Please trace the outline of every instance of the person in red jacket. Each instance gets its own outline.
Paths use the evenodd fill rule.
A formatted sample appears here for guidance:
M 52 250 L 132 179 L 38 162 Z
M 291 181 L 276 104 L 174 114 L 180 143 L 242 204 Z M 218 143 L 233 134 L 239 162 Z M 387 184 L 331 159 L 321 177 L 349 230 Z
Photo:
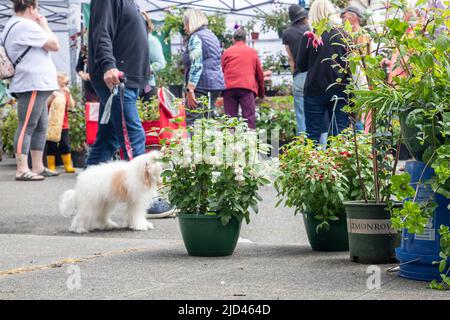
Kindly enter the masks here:
M 234 45 L 225 51 L 222 57 L 222 67 L 226 85 L 226 89 L 223 94 L 225 114 L 231 117 L 238 117 L 239 105 L 241 105 L 242 115 L 247 121 L 250 129 L 256 129 L 256 95 L 263 99 L 265 94 L 263 69 L 256 50 L 253 49 L 246 45 L 246 31 L 243 29 L 237 29 L 233 37 L 233 41 Z

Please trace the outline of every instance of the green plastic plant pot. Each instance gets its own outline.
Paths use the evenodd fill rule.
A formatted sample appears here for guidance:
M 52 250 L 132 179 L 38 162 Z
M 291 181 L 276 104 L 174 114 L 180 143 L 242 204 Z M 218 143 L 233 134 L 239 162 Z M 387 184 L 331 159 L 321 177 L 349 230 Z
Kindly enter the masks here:
M 181 232 L 185 246 L 189 255 L 193 256 L 210 257 L 229 256 L 233 254 L 239 238 L 241 227 L 241 223 L 236 218 L 232 218 L 228 225 L 224 226 L 218 216 L 214 216 L 190 214 L 179 214 L 178 218 Z
M 322 223 L 322 220 L 315 219 L 313 214 L 303 214 L 304 223 L 306 228 L 307 235 L 312 249 L 315 251 L 336 252 L 341 251 L 348 251 L 349 249 L 347 225 L 345 215 L 341 215 L 339 221 L 329 221 L 330 225 L 328 229 L 322 228 L 317 232 L 318 225 Z
M 347 214 L 347 220 L 349 236 L 350 259 L 354 262 L 365 264 L 386 264 L 396 262 L 395 255 L 395 249 L 400 246 L 400 235 L 392 228 L 390 211 L 387 208 L 387 204 L 382 203 L 378 204 L 374 202 L 365 203 L 364 201 L 344 202 L 345 209 Z M 399 203 L 394 206 L 399 209 L 403 205 Z

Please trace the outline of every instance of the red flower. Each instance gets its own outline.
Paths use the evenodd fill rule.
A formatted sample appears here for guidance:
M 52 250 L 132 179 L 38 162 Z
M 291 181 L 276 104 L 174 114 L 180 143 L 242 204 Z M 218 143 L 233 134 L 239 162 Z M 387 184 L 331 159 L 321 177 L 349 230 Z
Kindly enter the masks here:
M 310 31 L 306 31 L 304 34 L 308 39 L 307 48 L 312 42 L 313 49 L 314 47 L 317 51 L 318 46 L 323 45 L 323 41 L 321 37 Z
M 411 26 L 410 26 L 406 29 L 405 33 L 406 31 L 406 34 L 412 34 L 414 30 L 415 29 Z
M 345 151 L 346 152 L 341 152 L 340 154 L 347 158 L 351 157 L 352 156 L 349 152 Z

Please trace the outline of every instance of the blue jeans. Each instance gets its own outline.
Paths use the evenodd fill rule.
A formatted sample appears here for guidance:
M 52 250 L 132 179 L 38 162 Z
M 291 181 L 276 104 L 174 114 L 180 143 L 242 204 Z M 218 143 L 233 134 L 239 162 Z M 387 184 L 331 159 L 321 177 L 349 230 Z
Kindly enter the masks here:
M 305 118 L 304 105 L 304 89 L 307 73 L 300 73 L 295 76 L 294 77 L 293 85 L 294 107 L 296 115 L 297 129 L 297 135 L 299 135 L 306 132 Z
M 119 94 L 113 99 L 110 121 L 106 124 L 99 124 L 96 140 L 89 153 L 87 162 L 87 166 L 95 165 L 106 162 L 111 161 L 114 154 L 121 146 L 126 151 L 124 140 L 122 125 L 122 117 Z M 124 114 L 134 158 L 145 153 L 145 141 L 146 139 L 145 132 L 138 114 L 136 104 L 138 96 L 138 90 L 134 89 L 126 88 L 124 96 Z M 100 100 L 99 121 L 103 114 L 106 103 L 111 93 L 107 88 L 94 88 Z M 125 151 L 125 156 L 127 156 Z
M 324 128 L 324 119 L 328 113 L 330 121 L 328 119 L 329 126 L 332 130 L 331 134 L 334 136 L 339 134 L 349 126 L 349 115 L 342 110 L 342 108 L 347 105 L 346 96 L 344 93 L 335 94 L 339 99 L 336 106 L 335 114 L 335 118 L 333 121 L 333 110 L 335 105 L 335 101 L 332 101 L 334 94 L 328 94 L 321 96 L 308 96 L 304 98 L 305 104 L 305 111 L 306 129 L 309 139 L 319 142 L 322 133 Z

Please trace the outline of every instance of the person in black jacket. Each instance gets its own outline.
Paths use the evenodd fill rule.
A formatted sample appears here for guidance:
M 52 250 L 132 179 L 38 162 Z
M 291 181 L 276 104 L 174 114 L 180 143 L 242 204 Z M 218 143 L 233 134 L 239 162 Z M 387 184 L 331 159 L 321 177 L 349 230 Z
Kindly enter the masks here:
M 147 28 L 138 6 L 134 0 L 91 0 L 91 13 L 89 31 L 88 66 L 91 82 L 100 100 L 100 110 L 99 119 L 101 119 L 112 88 L 120 83 L 120 71 L 126 76 L 124 100 L 124 117 L 134 158 L 145 153 L 145 133 L 138 115 L 136 104 L 139 93 L 145 86 L 150 76 L 149 57 L 149 49 L 147 43 Z M 126 151 L 126 143 L 124 137 L 124 131 L 122 127 L 122 114 L 120 100 L 120 96 L 116 95 L 113 100 L 111 111 L 111 118 L 107 124 L 100 124 L 96 140 L 89 154 L 87 162 L 88 166 L 110 161 L 117 149 L 121 146 Z
M 319 142 L 323 130 L 324 120 L 327 116 L 329 117 L 328 126 L 331 130 L 330 134 L 337 135 L 349 126 L 349 117 L 342 109 L 347 103 L 347 96 L 344 91 L 350 77 L 348 73 L 340 73 L 340 68 L 345 69 L 345 64 L 341 59 L 347 52 L 344 46 L 336 44 L 339 43 L 344 44 L 341 33 L 336 27 L 330 31 L 326 31 L 321 35 L 321 39 L 313 39 L 313 34 L 303 37 L 299 50 L 298 61 L 299 68 L 301 72 L 308 72 L 305 85 L 304 94 L 304 103 L 306 126 L 306 131 L 309 138 L 317 142 Z M 323 19 L 331 17 L 331 20 L 336 12 L 333 5 L 327 0 L 315 0 L 310 7 L 309 19 L 313 25 Z M 336 59 L 323 61 L 324 59 L 331 58 L 336 54 Z M 341 67 L 332 67 L 337 63 Z M 334 21 L 337 26 L 338 21 Z

